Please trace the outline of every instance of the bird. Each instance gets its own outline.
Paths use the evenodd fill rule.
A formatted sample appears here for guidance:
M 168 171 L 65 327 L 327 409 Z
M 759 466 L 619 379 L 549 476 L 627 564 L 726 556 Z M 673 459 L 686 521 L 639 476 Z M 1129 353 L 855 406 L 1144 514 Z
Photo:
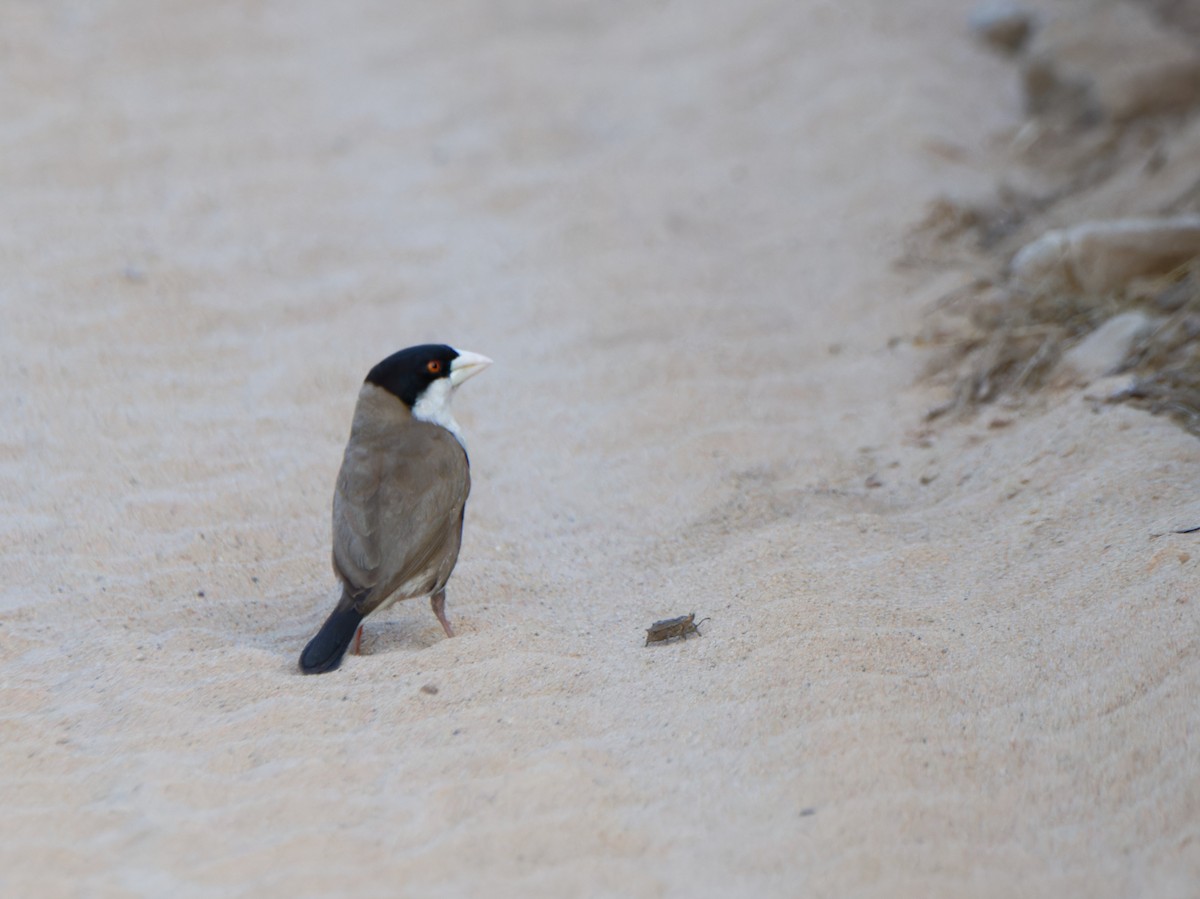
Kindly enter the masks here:
M 423 344 L 398 351 L 372 367 L 359 392 L 350 433 L 337 479 L 332 506 L 332 563 L 343 590 L 333 611 L 299 656 L 299 668 L 305 675 L 328 672 L 338 668 L 352 640 L 360 641 L 363 618 L 400 600 L 427 596 L 447 638 L 454 635 L 445 613 L 445 587 L 459 555 L 466 503 L 471 487 L 468 455 L 461 429 L 451 413 L 450 400 L 460 385 L 493 363 L 489 357 L 440 344 Z

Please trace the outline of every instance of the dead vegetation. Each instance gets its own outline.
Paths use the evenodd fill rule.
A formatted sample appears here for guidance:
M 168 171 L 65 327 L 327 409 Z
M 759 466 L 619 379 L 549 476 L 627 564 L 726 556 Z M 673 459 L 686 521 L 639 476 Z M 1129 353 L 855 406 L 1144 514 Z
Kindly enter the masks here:
M 1120 293 L 1097 297 L 1050 288 L 1028 292 L 1005 284 L 1003 279 L 982 278 L 943 299 L 931 313 L 928 324 L 916 343 L 936 349 L 927 374 L 950 385 L 951 398 L 927 414 L 929 419 L 966 416 L 980 407 L 1003 399 L 1016 405 L 1035 392 L 1067 381 L 1058 377 L 1064 353 L 1116 314 L 1139 309 L 1154 323 L 1146 335 L 1136 341 L 1112 374 L 1126 373 L 1133 377 L 1128 387 L 1115 393 L 1109 400 L 1133 403 L 1157 414 L 1169 414 L 1200 437 L 1200 260 L 1196 260 L 1160 278 L 1140 283 Z
M 1135 277 L 1101 292 L 1070 283 L 1015 276 L 1009 269 L 1017 252 L 1052 230 L 1079 224 L 1200 212 L 1200 182 L 1193 173 L 1200 154 L 1200 131 L 1191 125 L 1200 114 L 1200 97 L 1191 78 L 1200 34 L 1200 0 L 1140 0 L 1141 12 L 1084 6 L 1055 23 L 1026 16 L 1034 35 L 1023 49 L 1011 51 L 1022 88 L 1027 120 L 998 142 L 1009 166 L 992 198 L 981 202 L 937 201 L 910 236 L 899 265 L 961 270 L 968 282 L 935 305 L 915 342 L 932 350 L 927 378 L 948 388 L 948 401 L 929 412 L 929 419 L 967 417 L 990 403 L 1019 406 L 1043 391 L 1075 387 L 1087 380 L 1072 374 L 1073 349 L 1117 315 L 1137 312 L 1144 327 L 1108 353 L 1087 379 L 1118 373 L 1125 380 L 1106 382 L 1107 400 L 1132 403 L 1157 414 L 1169 414 L 1200 437 L 1200 256 L 1155 278 Z M 1135 75 L 1098 47 L 1120 47 L 1141 66 Z M 1174 90 L 1180 102 L 1169 108 L 1157 102 Z M 1048 87 L 1035 77 L 1042 69 L 1054 76 Z M 1096 338 L 1080 351 L 1104 343 Z
M 1112 398 L 1141 406 L 1156 414 L 1169 414 L 1194 435 L 1200 436 L 1200 307 L 1200 259 L 1174 274 L 1170 282 L 1162 285 L 1151 301 L 1154 308 L 1166 316 L 1151 334 L 1136 343 L 1127 358 L 1125 368 L 1136 376 L 1135 382 Z

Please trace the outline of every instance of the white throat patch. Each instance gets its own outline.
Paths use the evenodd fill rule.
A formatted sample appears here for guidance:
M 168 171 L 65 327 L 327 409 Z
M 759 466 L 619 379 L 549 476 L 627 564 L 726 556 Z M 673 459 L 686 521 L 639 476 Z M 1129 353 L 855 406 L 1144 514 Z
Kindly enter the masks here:
M 443 377 L 432 382 L 421 395 L 412 409 L 412 415 L 416 419 L 440 426 L 451 432 L 465 450 L 466 446 L 460 427 L 453 416 L 449 405 L 455 389 L 449 378 Z

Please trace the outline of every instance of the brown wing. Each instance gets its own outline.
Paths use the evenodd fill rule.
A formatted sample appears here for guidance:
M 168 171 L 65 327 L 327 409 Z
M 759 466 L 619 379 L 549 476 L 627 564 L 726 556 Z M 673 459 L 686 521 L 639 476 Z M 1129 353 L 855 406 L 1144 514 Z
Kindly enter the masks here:
M 377 584 L 381 559 L 379 535 L 379 495 L 384 469 L 384 459 L 369 446 L 352 442 L 346 449 L 337 480 L 333 502 L 333 563 L 336 572 L 354 594 L 372 588 Z
M 333 503 L 333 559 L 336 572 L 354 594 L 368 593 L 357 603 L 365 615 L 401 587 L 414 597 L 443 585 L 457 558 L 464 506 L 470 486 L 466 454 L 455 438 L 444 428 L 412 420 L 404 425 L 348 444 L 339 475 Z

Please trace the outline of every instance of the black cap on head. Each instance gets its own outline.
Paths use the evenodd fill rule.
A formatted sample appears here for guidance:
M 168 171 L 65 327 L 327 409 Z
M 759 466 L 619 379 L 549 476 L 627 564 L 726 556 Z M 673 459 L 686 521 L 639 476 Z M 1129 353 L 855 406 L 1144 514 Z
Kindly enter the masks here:
M 450 376 L 451 363 L 460 355 L 455 349 L 446 345 L 427 344 L 412 347 L 396 352 L 373 367 L 366 377 L 366 382 L 374 384 L 392 393 L 411 408 L 416 404 L 420 396 L 429 384 L 436 380 Z

